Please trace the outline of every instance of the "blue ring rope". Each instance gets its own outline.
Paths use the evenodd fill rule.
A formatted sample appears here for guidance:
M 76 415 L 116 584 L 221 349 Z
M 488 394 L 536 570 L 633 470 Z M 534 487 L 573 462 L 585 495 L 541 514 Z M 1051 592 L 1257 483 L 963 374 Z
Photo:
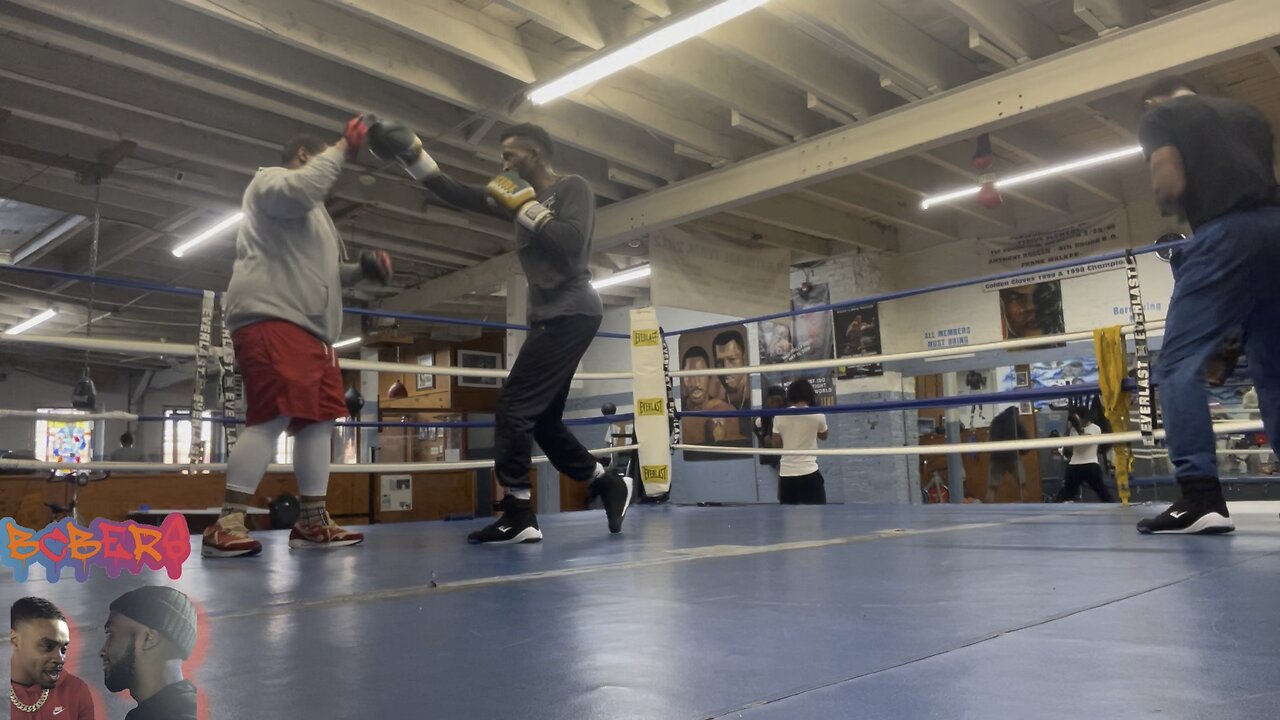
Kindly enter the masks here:
M 349 421 L 341 420 L 334 423 L 336 427 L 403 428 L 437 428 L 458 429 L 491 428 L 495 426 L 494 421 L 424 422 L 360 421 Z M 597 416 L 566 419 L 562 422 L 567 426 L 585 426 L 633 421 L 634 414 L 627 413 L 608 416 Z M 173 415 L 171 416 L 137 416 L 137 422 L 188 421 L 189 415 Z M 243 425 L 246 421 L 242 418 L 209 417 L 203 421 L 220 424 Z
M 849 413 L 997 404 L 1033 400 L 1054 399 L 1101 393 L 1098 384 L 1075 385 L 935 398 L 913 399 L 812 407 L 746 410 L 706 411 L 691 411 L 677 413 L 682 417 L 754 417 L 827 413 Z M 1125 387 L 1131 391 L 1134 387 L 1132 381 L 1126 380 Z
M 112 286 L 193 297 L 203 297 L 204 291 L 198 289 L 164 285 L 142 281 L 98 275 L 94 276 L 77 273 L 49 269 L 9 265 L 0 265 L 0 270 L 24 273 Z M 343 307 L 343 312 L 349 314 L 445 324 L 449 324 L 508 330 L 529 331 L 529 327 L 524 325 L 483 321 L 474 321 L 455 318 L 361 308 L 351 308 Z M 630 334 L 610 332 L 598 332 L 595 336 L 616 339 L 630 339 Z M 223 293 L 215 291 L 215 295 L 220 297 Z
M 1185 240 L 1150 246 L 1130 251 L 1118 251 L 1088 258 L 1047 265 L 1030 267 L 991 275 L 939 284 L 908 290 L 887 293 L 795 310 L 671 331 L 664 331 L 664 337 L 688 333 L 700 332 L 783 318 L 866 305 L 994 281 L 1072 267 L 1091 263 L 1109 261 L 1124 258 L 1127 252 L 1137 255 L 1161 251 L 1178 247 L 1191 241 Z

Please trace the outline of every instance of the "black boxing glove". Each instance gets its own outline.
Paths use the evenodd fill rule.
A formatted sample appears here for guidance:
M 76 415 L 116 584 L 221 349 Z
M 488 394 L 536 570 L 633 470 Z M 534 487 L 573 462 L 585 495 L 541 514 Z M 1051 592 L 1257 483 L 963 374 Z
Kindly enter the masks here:
M 362 251 L 359 257 L 359 262 L 363 275 L 370 280 L 374 280 L 383 285 L 388 285 L 393 275 L 393 265 L 389 255 L 386 251 L 378 250 L 376 251 Z
M 370 127 L 367 140 L 370 151 L 378 158 L 384 160 L 396 159 L 402 165 L 410 176 L 419 181 L 425 181 L 441 174 L 438 164 L 424 151 L 422 142 L 410 128 L 402 123 L 392 120 L 382 120 Z

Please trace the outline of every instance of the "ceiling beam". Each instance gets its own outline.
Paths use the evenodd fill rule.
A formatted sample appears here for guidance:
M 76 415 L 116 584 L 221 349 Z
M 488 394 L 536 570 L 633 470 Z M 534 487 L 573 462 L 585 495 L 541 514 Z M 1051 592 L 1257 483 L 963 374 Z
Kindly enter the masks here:
M 764 5 L 764 9 L 798 25 L 811 35 L 842 51 L 873 70 L 894 85 L 901 86 L 922 97 L 962 85 L 981 76 L 969 61 L 875 0 L 776 0 Z
M 797 193 L 827 204 L 835 203 L 846 211 L 862 214 L 871 214 L 883 221 L 898 227 L 916 230 L 943 240 L 953 240 L 958 237 L 955 225 L 948 216 L 931 214 L 921 210 L 918 199 L 897 193 L 864 177 L 851 175 L 817 185 Z
M 1066 47 L 1056 32 L 1042 23 L 1017 0 L 934 0 L 943 8 L 978 32 L 981 36 L 995 43 L 999 48 L 1007 53 L 1019 64 L 1054 53 Z
M 844 250 L 844 244 L 783 228 L 728 212 L 697 221 L 692 225 L 741 241 L 747 241 L 793 251 L 793 261 L 826 258 Z
M 863 119 L 898 104 L 892 95 L 883 91 L 875 74 L 820 45 L 795 28 L 765 13 L 749 12 L 726 24 L 713 29 L 704 35 L 707 41 L 779 81 L 798 88 L 858 119 Z
M 1083 51 L 1068 51 L 1016 68 L 976 84 L 877 116 L 870 120 L 603 208 L 597 218 L 595 245 L 601 250 L 664 227 L 696 219 L 761 198 L 917 153 L 1055 112 L 1063 106 L 1114 95 L 1166 72 L 1192 70 L 1273 47 L 1280 36 L 1280 13 L 1272 13 L 1274 0 L 1233 0 L 1202 5 L 1093 42 Z
M 973 151 L 968 141 L 936 148 L 919 154 L 921 158 L 947 171 L 964 183 L 977 184 L 983 175 L 971 167 Z M 1000 190 L 1001 195 L 1013 198 L 1052 213 L 1065 214 L 1069 212 L 1066 195 L 1060 186 L 1040 185 L 1028 186 L 1018 190 Z M 999 166 L 996 175 L 1009 174 L 1009 168 Z
M 528 37 L 517 29 L 498 23 L 490 16 L 451 0 L 321 0 L 385 28 L 457 54 L 522 83 L 529 84 L 561 73 L 580 59 L 577 55 Z M 676 103 L 663 102 L 643 97 L 624 81 L 612 77 L 594 84 L 589 92 L 571 94 L 569 100 L 619 120 L 733 159 L 746 155 L 743 145 L 701 121 Z
M 1145 0 L 1073 0 L 1073 12 L 1101 36 L 1122 28 L 1132 27 L 1146 20 L 1150 13 Z
M 734 208 L 734 214 L 794 231 L 854 246 L 883 251 L 897 251 L 897 234 L 895 230 L 877 225 L 819 203 L 792 196 L 779 196 L 762 199 Z
M 57 17 L 254 83 L 352 113 L 363 109 L 405 119 L 423 130 L 424 137 L 437 140 L 479 109 L 501 114 L 519 83 L 487 79 L 463 59 L 436 51 L 401 35 L 386 32 L 340 11 L 300 0 L 279 0 L 266 6 L 231 0 L 214 5 L 203 0 L 172 0 L 158 3 L 141 0 L 118 0 L 108 9 L 90 0 L 68 0 L 54 4 L 28 0 L 16 0 Z M 535 118 L 564 143 L 666 179 L 679 176 L 679 164 L 661 144 L 639 129 L 601 124 L 597 115 L 566 106 L 553 112 L 521 113 L 509 120 Z M 202 14 L 223 21 L 214 23 L 201 20 Z M 332 28 L 341 28 L 342 36 L 334 36 Z M 333 88 L 342 88 L 342 96 L 334 95 Z
M 624 37 L 624 31 L 613 23 L 608 24 L 611 18 L 606 14 L 600 12 L 601 3 L 590 0 L 493 0 L 497 4 L 503 6 L 530 20 L 567 37 L 592 50 L 600 50 L 608 44 Z

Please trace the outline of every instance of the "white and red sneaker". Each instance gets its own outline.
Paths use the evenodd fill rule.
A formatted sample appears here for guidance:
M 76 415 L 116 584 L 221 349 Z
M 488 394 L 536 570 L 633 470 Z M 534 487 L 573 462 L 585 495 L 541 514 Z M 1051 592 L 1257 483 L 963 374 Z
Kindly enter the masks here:
M 363 534 L 345 529 L 335 523 L 327 511 L 323 514 L 324 524 L 304 525 L 300 522 L 294 525 L 289 537 L 289 546 L 295 549 L 350 546 L 361 543 L 364 538 Z
M 251 537 L 245 523 L 246 515 L 242 512 L 235 512 L 223 516 L 203 532 L 201 553 L 203 557 L 232 557 L 256 555 L 262 551 L 262 545 Z

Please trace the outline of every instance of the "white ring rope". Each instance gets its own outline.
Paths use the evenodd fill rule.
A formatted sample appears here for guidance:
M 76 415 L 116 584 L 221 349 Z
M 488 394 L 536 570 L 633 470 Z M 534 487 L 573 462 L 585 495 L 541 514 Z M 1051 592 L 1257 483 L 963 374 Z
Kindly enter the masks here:
M 743 447 L 729 447 L 681 444 L 673 445 L 673 449 L 736 455 L 801 455 L 824 456 L 873 456 L 973 454 L 1106 444 L 1114 445 L 1143 441 L 1143 433 L 1136 431 L 1096 435 L 986 442 L 910 446 L 818 449 L 814 450 Z M 1226 435 L 1263 430 L 1261 421 L 1217 423 L 1213 428 L 1215 435 Z M 1157 439 L 1164 438 L 1165 432 L 1158 429 L 1154 434 Z
M 227 463 L 174 464 L 100 461 L 81 463 L 56 463 L 28 460 L 0 459 L 0 470 L 49 471 L 108 471 L 126 473 L 168 472 L 175 473 L 225 472 Z M 395 463 L 331 464 L 330 474 L 365 474 L 431 472 L 493 468 L 494 460 L 472 461 L 425 463 Z M 638 444 L 614 447 L 590 450 L 591 454 L 599 456 L 638 450 Z M 270 464 L 266 471 L 270 473 L 293 473 L 293 466 L 286 464 Z M 546 456 L 532 457 L 532 463 L 548 462 Z
M 142 341 L 131 341 L 77 338 L 55 336 L 22 334 L 15 336 L 0 335 L 0 341 L 43 345 L 109 352 L 178 357 L 199 357 L 199 350 L 195 345 Z M 506 379 L 510 370 L 485 369 L 448 366 L 427 366 L 411 364 L 349 359 L 339 359 L 340 368 L 349 370 Z M 612 372 L 586 372 L 574 374 L 574 378 L 581 380 L 627 380 L 635 377 L 631 371 Z M 220 355 L 220 349 L 211 349 L 208 355 L 215 356 Z
M 90 413 L 63 413 L 0 409 L 0 420 L 9 419 L 20 419 L 43 420 L 58 422 L 75 422 L 101 420 L 120 420 L 128 422 L 138 421 L 139 415 L 121 411 Z
M 798 370 L 812 370 L 886 363 L 969 354 L 986 351 L 1032 348 L 1094 339 L 1094 330 L 1076 332 L 971 345 L 961 345 L 945 348 L 889 354 L 851 356 L 833 359 L 747 366 L 732 368 L 713 368 L 694 370 L 675 370 L 669 374 L 674 377 L 716 376 L 782 372 Z M 1146 323 L 1147 331 L 1164 327 L 1164 320 Z M 1127 333 L 1135 326 L 1126 324 L 1121 331 Z

